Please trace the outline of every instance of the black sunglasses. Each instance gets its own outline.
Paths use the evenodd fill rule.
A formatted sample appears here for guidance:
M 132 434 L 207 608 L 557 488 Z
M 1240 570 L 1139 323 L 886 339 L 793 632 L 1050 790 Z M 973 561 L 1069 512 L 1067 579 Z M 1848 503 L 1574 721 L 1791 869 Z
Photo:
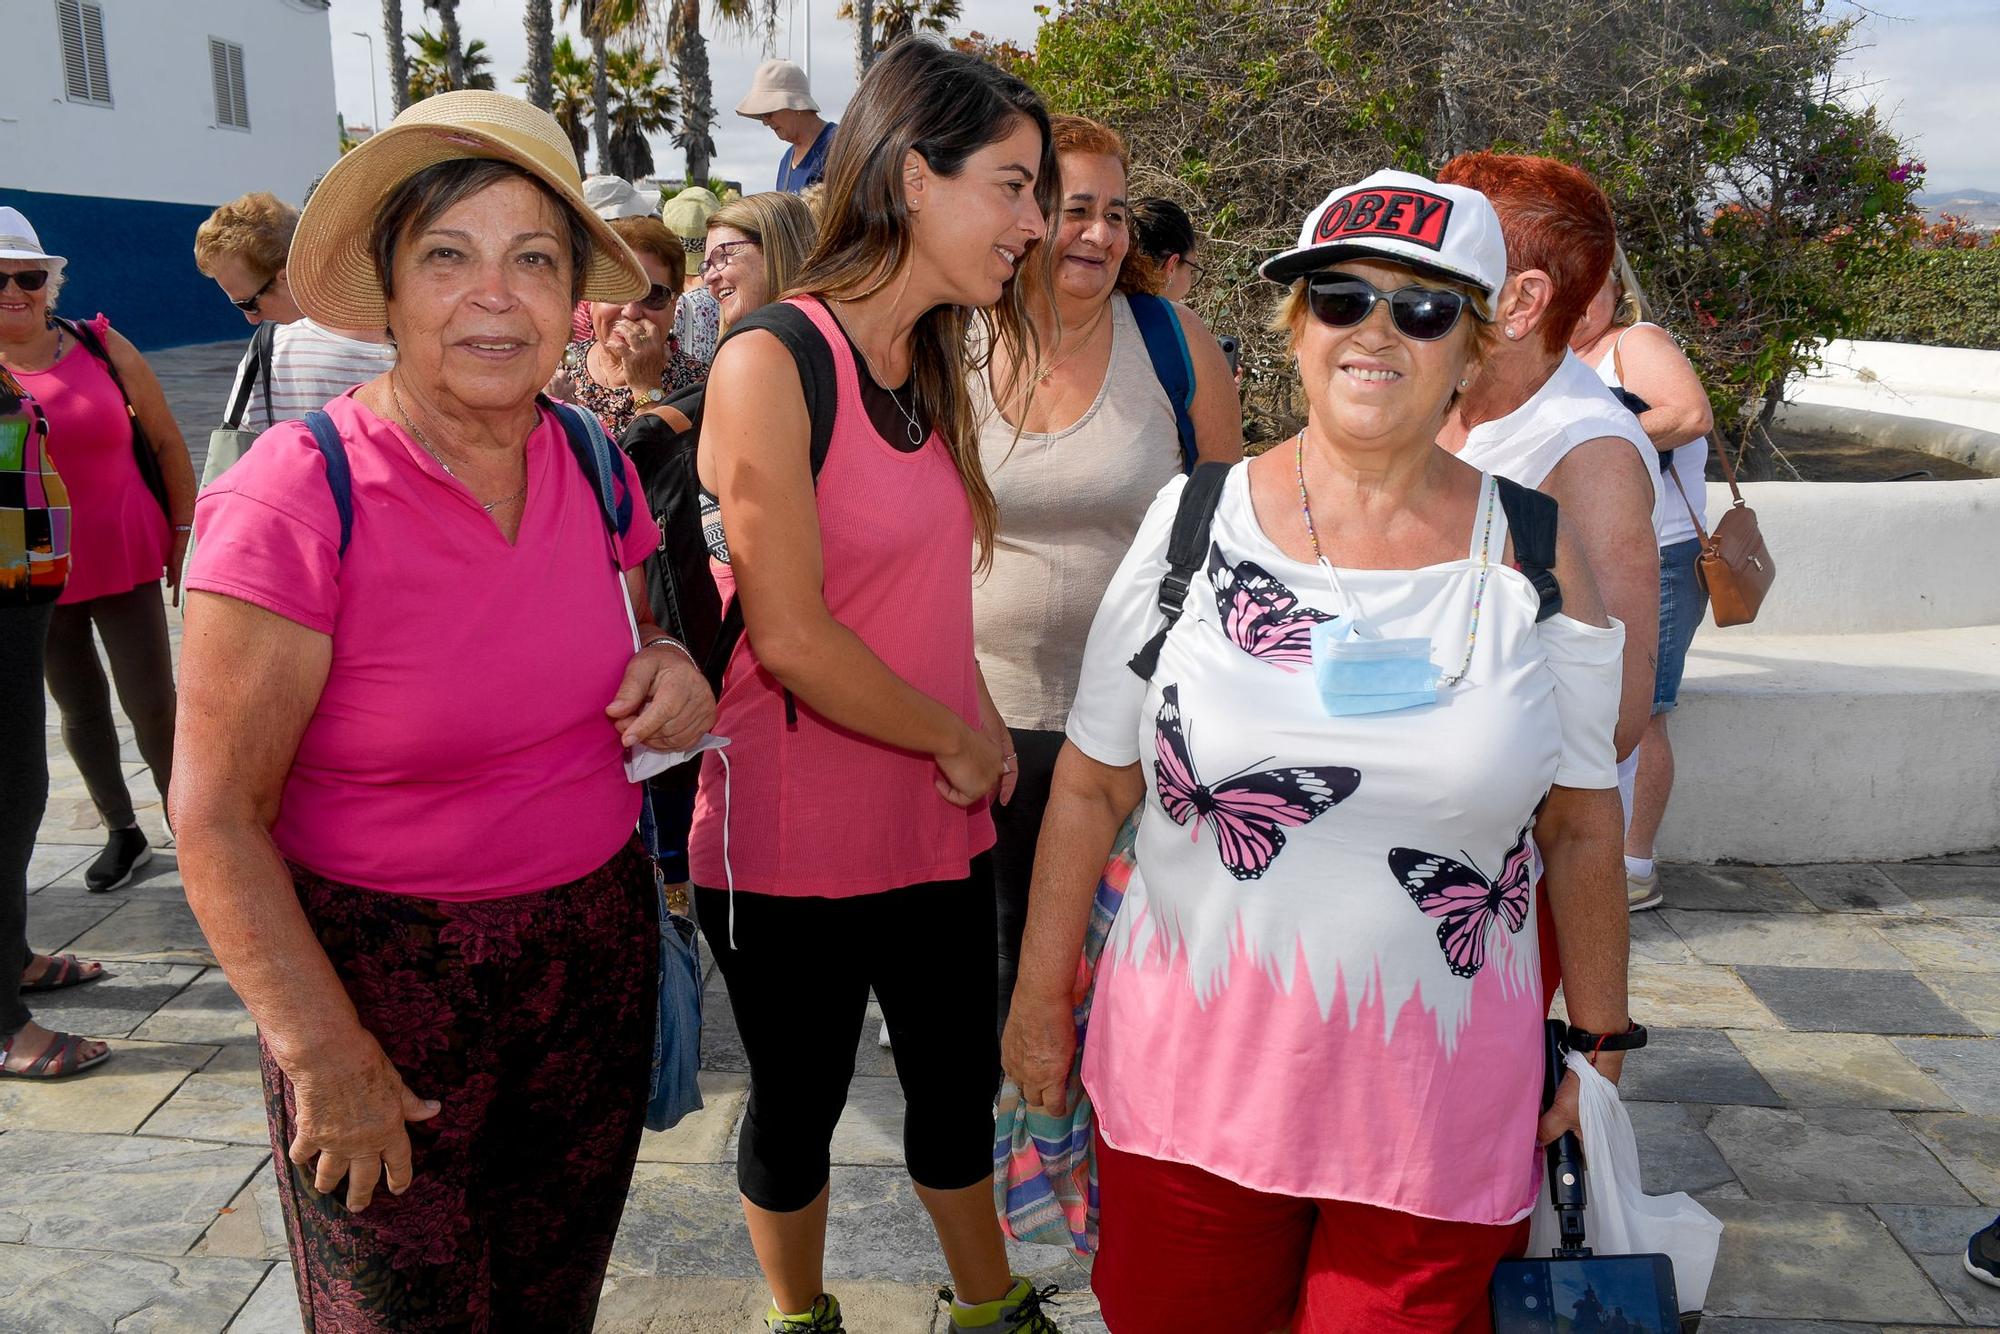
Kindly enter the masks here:
M 647 294 L 635 303 L 646 309 L 657 312 L 664 309 L 678 298 L 678 292 L 662 284 L 652 283 Z
M 1337 329 L 1357 326 L 1367 319 L 1378 302 L 1388 301 L 1393 326 L 1404 335 L 1417 341 L 1433 341 L 1447 336 L 1471 304 L 1467 296 L 1452 290 L 1411 285 L 1386 293 L 1353 274 L 1336 273 L 1311 277 L 1307 285 L 1308 306 L 1314 318 Z
M 259 289 L 248 298 L 240 299 L 231 299 L 231 304 L 241 311 L 248 314 L 258 314 L 261 300 L 271 289 L 275 282 L 277 276 L 275 272 Z
M 4 290 L 10 281 L 17 283 L 24 293 L 39 291 L 45 287 L 50 277 L 50 270 L 39 268 L 11 272 L 0 271 L 0 290 Z

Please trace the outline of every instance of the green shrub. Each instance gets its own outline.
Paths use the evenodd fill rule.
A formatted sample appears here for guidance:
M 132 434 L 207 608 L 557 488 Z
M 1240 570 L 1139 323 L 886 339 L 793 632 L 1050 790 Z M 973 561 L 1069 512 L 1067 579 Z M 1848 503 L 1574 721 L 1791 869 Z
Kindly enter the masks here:
M 1979 249 L 1912 248 L 1888 261 L 1863 283 L 1861 298 L 1869 312 L 1857 337 L 1875 340 L 2000 351 L 2000 248 L 1988 246 Z

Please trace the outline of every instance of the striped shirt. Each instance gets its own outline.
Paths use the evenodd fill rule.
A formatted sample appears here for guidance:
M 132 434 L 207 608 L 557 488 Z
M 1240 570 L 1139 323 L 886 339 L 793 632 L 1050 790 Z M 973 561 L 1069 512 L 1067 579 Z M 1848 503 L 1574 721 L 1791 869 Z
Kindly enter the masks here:
M 273 350 L 273 365 L 268 403 L 262 385 L 252 394 L 242 427 L 260 433 L 279 421 L 298 420 L 354 387 L 383 373 L 394 365 L 396 354 L 392 345 L 366 342 L 342 336 L 307 318 L 277 328 Z

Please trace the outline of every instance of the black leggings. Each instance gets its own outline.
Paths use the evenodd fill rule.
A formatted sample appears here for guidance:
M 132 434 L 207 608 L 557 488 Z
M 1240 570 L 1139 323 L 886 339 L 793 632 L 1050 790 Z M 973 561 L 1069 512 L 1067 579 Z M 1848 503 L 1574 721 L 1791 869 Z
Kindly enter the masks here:
M 129 827 L 136 822 L 132 798 L 125 779 L 108 684 L 92 636 L 93 625 L 104 643 L 120 702 L 134 729 L 135 739 L 164 802 L 171 774 L 176 703 L 172 661 L 161 585 L 156 580 L 123 593 L 57 607 L 48 632 L 46 683 L 60 710 L 64 743 L 82 776 L 101 819 L 109 830 Z
M 1018 761 L 1016 788 L 1009 803 L 992 808 L 998 842 L 993 850 L 998 926 L 998 1024 L 1004 1029 L 1016 980 L 1039 832 L 1050 795 L 1053 769 L 1065 737 L 1061 732 L 1009 728 Z
M 995 990 L 988 948 L 995 930 L 990 859 L 982 854 L 965 880 L 928 883 L 848 898 L 793 898 L 740 892 L 735 895 L 735 949 L 729 946 L 729 893 L 699 886 L 694 895 L 700 923 L 719 964 L 751 1071 L 751 1086 L 739 1146 L 738 1185 L 749 1202 L 771 1212 L 794 1212 L 811 1204 L 830 1179 L 830 1142 L 847 1097 L 871 986 L 883 1010 L 906 1103 L 903 1150 L 910 1175 L 921 1187 L 948 1191 L 976 1185 L 993 1172 L 993 1101 L 999 1085 L 999 1056 L 992 1011 Z
M 49 779 L 44 742 L 43 649 L 52 606 L 0 608 L 0 1041 L 13 1037 L 32 1017 L 20 997 L 21 974 L 32 955 L 26 939 L 27 874 L 37 833 L 45 811 Z

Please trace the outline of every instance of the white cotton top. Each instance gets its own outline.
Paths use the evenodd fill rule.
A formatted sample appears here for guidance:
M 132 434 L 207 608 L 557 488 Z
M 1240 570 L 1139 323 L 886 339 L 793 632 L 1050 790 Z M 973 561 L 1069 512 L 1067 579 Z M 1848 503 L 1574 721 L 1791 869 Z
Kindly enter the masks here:
M 1096 399 L 1076 422 L 1056 432 L 1017 432 L 994 407 L 986 372 L 972 372 L 969 384 L 978 421 L 982 462 L 998 508 L 999 522 L 991 565 L 974 585 L 975 637 L 983 675 L 1002 717 L 1010 727 L 1058 732 L 1064 725 L 1082 663 L 1085 638 L 1105 587 L 1161 485 L 1180 471 L 1182 458 L 1175 413 L 1154 371 L 1126 296 L 1110 297 L 1111 353 Z
M 1260 529 L 1242 464 L 1228 477 L 1213 524 L 1210 555 L 1164 645 L 1150 683 L 1126 665 L 1164 621 L 1156 600 L 1182 479 L 1163 487 L 1108 587 L 1090 631 L 1067 739 L 1105 765 L 1142 764 L 1146 783 L 1133 875 L 1100 965 L 1084 1073 L 1106 1141 L 1126 1151 L 1193 1165 L 1259 1191 L 1362 1202 L 1438 1218 L 1497 1224 L 1522 1217 L 1535 1196 L 1542 1009 L 1533 904 L 1532 815 L 1551 785 L 1612 788 L 1623 632 L 1556 616 L 1537 624 L 1538 596 L 1525 576 L 1502 564 L 1507 525 L 1489 476 L 1465 558 L 1413 570 L 1339 570 L 1339 581 L 1383 637 L 1427 636 L 1445 673 L 1459 669 L 1482 572 L 1488 580 L 1467 676 L 1428 706 L 1371 716 L 1329 717 L 1309 667 L 1273 628 L 1348 612 L 1319 567 L 1288 558 Z
M 1537 489 L 1567 454 L 1579 445 L 1598 438 L 1613 437 L 1628 440 L 1639 453 L 1653 487 L 1656 513 L 1660 483 L 1657 454 L 1635 416 L 1614 397 L 1601 379 L 1572 352 L 1566 352 L 1550 377 L 1528 401 L 1506 416 L 1475 426 L 1457 452 L 1460 459 L 1480 470 L 1504 476 L 1524 486 Z
M 1705 468 L 1709 445 L 1705 436 L 1670 450 L 1670 469 L 1661 469 L 1653 521 L 1661 548 L 1698 538 L 1699 534 L 1690 507 L 1706 518 Z M 1616 353 L 1626 333 L 1638 327 L 1661 327 L 1642 323 L 1624 329 L 1599 359 L 1594 368 L 1601 381 L 1608 387 L 1623 387 L 1617 367 Z
M 298 420 L 362 383 L 372 379 L 392 368 L 397 355 L 394 346 L 347 338 L 307 318 L 278 327 L 274 338 L 268 414 L 264 385 L 254 388 L 243 420 L 244 429 L 262 433 L 279 421 Z

